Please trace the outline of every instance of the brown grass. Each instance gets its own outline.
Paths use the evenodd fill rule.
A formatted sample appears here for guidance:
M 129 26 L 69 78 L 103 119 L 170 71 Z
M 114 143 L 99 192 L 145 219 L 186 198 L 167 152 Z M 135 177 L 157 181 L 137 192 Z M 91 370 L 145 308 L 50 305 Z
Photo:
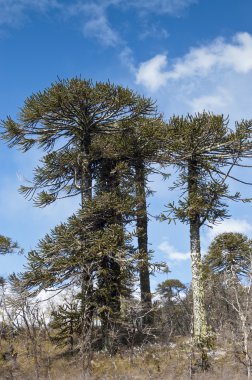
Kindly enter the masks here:
M 171 346 L 155 344 L 136 348 L 132 351 L 121 350 L 118 354 L 112 357 L 104 353 L 95 353 L 91 361 L 89 371 L 83 373 L 82 366 L 82 362 L 80 358 L 68 358 L 60 357 L 59 350 L 54 348 L 48 344 L 47 347 L 43 347 L 43 361 L 41 361 L 40 373 L 41 375 L 40 380 L 146 380 L 150 379 L 155 380 L 185 380 L 189 379 L 190 356 L 190 345 L 185 341 L 179 339 Z M 232 350 L 232 346 L 225 345 L 227 347 L 216 347 L 215 352 L 209 352 L 211 366 L 210 370 L 205 373 L 200 372 L 197 366 L 192 378 L 196 380 L 241 380 L 246 379 L 246 373 L 241 363 L 237 362 Z M 0 380 L 35 380 L 36 378 L 33 359 L 20 352 L 17 359 L 17 363 L 0 361 Z M 191 362 L 195 362 L 197 355 Z M 20 346 L 15 348 L 17 352 Z

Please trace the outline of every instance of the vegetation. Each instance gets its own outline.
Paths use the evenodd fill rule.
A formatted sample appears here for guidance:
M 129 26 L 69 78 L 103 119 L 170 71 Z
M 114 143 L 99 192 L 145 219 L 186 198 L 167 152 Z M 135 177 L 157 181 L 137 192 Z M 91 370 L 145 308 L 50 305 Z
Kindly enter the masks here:
M 229 179 L 240 180 L 231 174 L 234 167 L 243 167 L 243 160 L 251 157 L 251 121 L 237 123 L 235 130 L 230 130 L 224 116 L 205 113 L 172 118 L 167 122 L 163 120 L 152 100 L 139 96 L 132 91 L 109 83 L 98 83 L 75 78 L 68 80 L 59 80 L 48 88 L 29 97 L 20 111 L 17 122 L 10 117 L 2 122 L 2 137 L 11 147 L 18 146 L 24 153 L 34 146 L 43 150 L 44 154 L 29 186 L 21 186 L 20 191 L 38 207 L 44 207 L 64 197 L 80 197 L 80 209 L 65 222 L 54 227 L 27 255 L 27 265 L 22 273 L 11 275 L 8 282 L 1 281 L 2 290 L 1 299 L 2 314 L 1 321 L 2 378 L 27 378 L 27 358 L 33 358 L 33 378 L 57 378 L 55 363 L 65 360 L 68 367 L 79 366 L 81 377 L 100 378 L 98 367 L 102 367 L 103 355 L 110 355 L 115 366 L 122 364 L 117 356 L 124 354 L 132 364 L 140 360 L 136 352 L 145 348 L 144 359 L 148 365 L 148 377 L 167 370 L 161 362 L 163 353 L 172 356 L 171 344 L 176 344 L 176 353 L 185 366 L 179 376 L 196 376 L 199 371 L 211 370 L 211 356 L 220 336 L 225 337 L 225 355 L 230 355 L 230 346 L 235 350 L 234 358 L 244 365 L 249 379 L 251 375 L 250 318 L 251 312 L 251 241 L 244 235 L 227 233 L 219 236 L 213 241 L 205 258 L 201 258 L 200 230 L 203 225 L 213 224 L 228 217 L 228 200 L 250 202 L 238 193 L 230 194 Z M 177 279 L 169 279 L 158 285 L 155 299 L 151 293 L 150 274 L 155 269 L 165 269 L 164 263 L 152 263 L 148 244 L 148 217 L 147 196 L 152 193 L 148 185 L 148 176 L 154 171 L 166 177 L 173 166 L 179 171 L 172 188 L 179 187 L 182 193 L 177 203 L 168 204 L 160 219 L 171 222 L 177 219 L 189 225 L 192 269 L 192 284 L 187 286 Z M 60 303 L 47 305 L 46 315 L 36 297 L 46 290 L 65 293 Z M 11 239 L 0 236 L 1 253 L 13 252 L 19 248 Z M 240 346 L 232 347 L 232 336 L 224 336 L 230 330 Z M 23 346 L 23 336 L 27 337 L 27 352 Z M 140 288 L 140 300 L 136 296 L 136 288 Z

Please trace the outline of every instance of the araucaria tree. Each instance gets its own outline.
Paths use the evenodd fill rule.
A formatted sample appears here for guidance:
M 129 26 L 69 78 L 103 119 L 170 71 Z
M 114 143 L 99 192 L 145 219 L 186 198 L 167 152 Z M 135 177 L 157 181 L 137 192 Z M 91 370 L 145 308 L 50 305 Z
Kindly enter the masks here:
M 230 195 L 227 183 L 227 178 L 233 178 L 230 173 L 233 166 L 240 166 L 242 158 L 251 156 L 251 122 L 243 122 L 237 125 L 235 131 L 231 131 L 223 117 L 205 112 L 194 116 L 180 117 L 172 117 L 168 124 L 167 131 L 167 151 L 172 163 L 179 171 L 178 179 L 173 186 L 182 189 L 182 194 L 177 204 L 173 203 L 168 205 L 168 218 L 172 217 L 190 225 L 190 232 L 193 305 L 193 327 L 195 344 L 204 350 L 210 344 L 211 334 L 207 325 L 206 314 L 204 304 L 204 286 L 200 242 L 200 230 L 203 225 L 212 224 L 228 216 L 226 200 L 240 200 L 240 194 Z M 167 213 L 162 217 L 167 218 Z
M 93 259 L 94 248 L 99 258 L 100 247 L 104 242 L 99 243 L 96 239 L 100 232 L 104 238 L 105 230 L 110 231 L 112 237 L 116 236 L 111 231 L 116 228 L 121 238 L 117 239 L 118 249 L 124 245 L 124 230 L 123 207 L 121 207 L 121 216 L 118 210 L 119 201 L 114 197 L 119 190 L 120 175 L 114 175 L 118 161 L 110 157 L 111 152 L 107 150 L 105 156 L 96 155 L 98 150 L 97 145 L 105 139 L 114 140 L 119 131 L 127 130 L 140 122 L 144 118 L 153 118 L 156 113 L 156 108 L 152 101 L 136 94 L 131 90 L 108 83 L 93 83 L 89 81 L 77 78 L 69 80 L 60 80 L 44 91 L 36 93 L 27 98 L 16 123 L 10 116 L 2 123 L 3 131 L 2 136 L 11 146 L 19 146 L 24 152 L 33 147 L 42 148 L 46 153 L 41 161 L 41 165 L 35 168 L 33 179 L 30 186 L 21 186 L 21 192 L 25 195 L 32 198 L 36 206 L 43 207 L 61 198 L 81 195 L 81 210 L 87 213 L 78 219 L 78 223 L 83 223 L 82 232 L 78 232 L 78 250 L 79 263 L 75 251 L 60 248 L 56 255 L 57 246 L 52 248 L 53 239 L 61 230 L 53 232 L 50 249 L 55 252 L 49 265 L 57 264 L 57 271 L 53 273 L 51 277 L 37 281 L 34 285 L 45 285 L 47 280 L 53 287 L 54 275 L 56 283 L 66 276 L 70 277 L 75 270 L 82 273 L 82 304 L 84 310 L 86 302 L 93 290 L 93 281 L 97 281 L 98 286 L 102 287 L 104 283 L 101 279 L 101 273 L 105 278 L 108 273 L 115 283 L 111 293 L 116 294 L 114 306 L 121 296 L 116 281 L 120 279 L 120 270 L 119 261 L 115 256 L 116 249 L 114 247 L 105 255 L 99 265 L 104 266 L 103 271 L 86 258 L 90 255 Z M 39 252 L 30 253 L 31 264 L 35 264 L 33 258 L 41 256 L 41 267 L 48 265 L 48 256 L 43 256 L 47 251 L 49 255 L 48 246 L 44 252 L 40 243 Z M 98 222 L 96 210 L 90 211 L 94 206 L 101 205 L 99 198 L 104 192 L 103 216 L 99 208 Z M 74 259 L 75 267 L 68 261 L 69 267 L 64 259 L 60 263 L 56 260 L 63 255 L 69 256 L 69 251 Z M 111 211 L 113 215 L 107 215 L 110 209 L 106 208 L 109 196 L 113 196 L 116 203 Z M 90 245 L 94 233 L 96 246 Z M 87 230 L 91 240 L 87 243 Z M 92 317 L 86 315 L 86 321 Z M 67 225 L 59 228 L 67 229 Z M 85 250 L 89 244 L 89 252 Z M 88 312 L 92 315 L 92 307 Z M 79 253 L 82 248 L 83 254 Z
M 246 235 L 239 233 L 230 233 L 226 232 L 216 236 L 209 246 L 207 255 L 204 258 L 204 265 L 206 268 L 206 272 L 209 268 L 213 272 L 219 274 L 227 274 L 236 277 L 249 276 L 251 269 L 252 247 L 252 241 Z
M 218 289 L 215 295 L 219 303 L 222 303 L 222 308 L 226 309 L 228 313 L 227 321 L 231 330 L 235 335 L 233 342 L 237 358 L 246 368 L 247 374 L 247 378 L 251 380 L 252 358 L 250 345 L 251 337 L 251 315 L 252 285 L 252 241 L 247 236 L 240 233 L 222 233 L 214 238 L 204 259 L 204 265 L 206 280 L 212 289 L 216 286 Z
M 138 254 L 138 266 L 140 285 L 140 292 L 144 317 L 142 322 L 147 325 L 152 323 L 151 310 L 152 306 L 150 280 L 150 265 L 148 245 L 148 221 L 147 198 L 151 191 L 148 186 L 148 177 L 152 172 L 156 170 L 153 164 L 159 163 L 161 158 L 161 150 L 163 139 L 164 124 L 161 117 L 157 115 L 155 118 L 140 118 L 137 123 L 133 123 L 121 129 L 113 148 L 116 157 L 120 157 L 120 161 L 127 165 L 130 172 L 128 176 L 128 183 L 129 190 L 132 194 L 134 202 L 134 214 L 136 225 L 136 230 Z

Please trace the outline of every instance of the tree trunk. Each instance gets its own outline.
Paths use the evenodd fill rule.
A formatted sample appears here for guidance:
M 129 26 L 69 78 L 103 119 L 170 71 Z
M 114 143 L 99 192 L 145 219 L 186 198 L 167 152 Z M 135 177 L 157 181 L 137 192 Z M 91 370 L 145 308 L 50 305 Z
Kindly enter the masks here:
M 207 326 L 205 309 L 204 304 L 204 286 L 202 272 L 202 265 L 200 249 L 200 231 L 199 224 L 197 220 L 191 220 L 190 223 L 191 256 L 192 278 L 193 307 L 193 318 L 194 334 L 194 338 L 197 344 L 201 345 L 204 341 L 206 337 L 207 333 Z
M 208 331 L 204 301 L 204 286 L 202 265 L 200 243 L 200 217 L 197 209 L 198 191 L 198 175 L 197 160 L 190 160 L 188 167 L 188 192 L 190 212 L 190 240 L 191 256 L 192 278 L 193 308 L 193 329 L 194 341 L 197 346 L 203 349 L 207 346 L 208 335 Z
M 116 252 L 111 251 L 109 255 L 104 256 L 101 265 L 103 275 L 98 280 L 99 288 L 102 296 L 100 301 L 105 310 L 102 314 L 103 348 L 113 354 L 117 351 L 117 339 L 115 338 L 118 327 L 118 323 L 121 309 L 121 295 L 122 291 L 121 274 L 121 267 L 116 256 Z M 117 171 L 115 170 L 117 162 L 109 159 L 104 159 L 100 175 L 100 193 L 111 193 L 116 192 L 120 196 L 119 189 L 120 182 Z M 105 224 L 101 228 L 107 228 L 111 225 L 117 225 L 123 230 L 123 224 L 122 215 L 118 213 L 116 204 L 110 211 L 110 215 Z M 118 240 L 118 246 L 123 245 L 123 240 Z
M 139 269 L 140 275 L 140 285 L 141 299 L 144 311 L 144 314 L 149 313 L 152 307 L 151 295 L 150 282 L 149 263 L 148 248 L 148 233 L 147 229 L 148 225 L 147 208 L 146 200 L 145 183 L 145 177 L 144 164 L 142 160 L 138 160 L 135 165 L 136 198 L 137 202 L 137 215 L 136 213 L 137 220 L 137 236 L 139 253 L 140 263 Z M 147 314 L 143 320 L 145 325 L 151 323 L 151 315 Z
M 248 324 L 247 318 L 242 312 L 242 315 L 240 316 L 242 323 L 243 342 L 243 347 L 245 355 L 245 361 L 247 373 L 247 378 L 250 379 L 251 379 L 251 359 L 249 353 L 249 337 L 248 328 L 247 324 Z
M 93 311 L 93 279 L 92 272 L 93 274 L 92 264 L 86 259 L 88 258 L 83 257 L 82 273 L 81 288 L 81 309 L 82 317 L 82 341 L 81 348 L 83 359 L 84 361 L 88 361 L 90 350 L 92 329 Z M 81 149 L 80 159 L 81 173 L 81 207 L 84 211 L 88 203 L 92 201 L 92 177 L 91 166 L 89 160 L 89 154 L 91 139 L 89 135 L 86 135 L 82 142 Z

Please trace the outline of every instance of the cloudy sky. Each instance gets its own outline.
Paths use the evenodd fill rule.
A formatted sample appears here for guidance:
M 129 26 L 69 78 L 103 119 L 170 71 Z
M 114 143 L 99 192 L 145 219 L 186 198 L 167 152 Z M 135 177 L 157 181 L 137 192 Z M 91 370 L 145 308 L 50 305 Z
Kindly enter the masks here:
M 27 96 L 48 86 L 58 78 L 69 78 L 78 75 L 95 80 L 106 80 L 129 87 L 156 100 L 160 110 L 167 118 L 172 115 L 198 112 L 204 109 L 229 116 L 231 128 L 236 120 L 252 118 L 252 26 L 251 22 L 252 6 L 251 0 L 129 0 L 125 1 L 119 0 L 0 0 L 0 103 L 0 118 L 4 119 L 8 115 L 15 117 Z M 60 221 L 64 220 L 77 209 L 79 199 L 61 202 L 44 209 L 36 209 L 18 194 L 17 188 L 32 176 L 32 170 L 42 154 L 35 150 L 25 154 L 15 150 L 10 150 L 1 142 L 0 231 L 18 241 L 27 251 L 35 246 L 37 241 Z M 169 277 L 176 277 L 185 282 L 190 281 L 189 239 L 187 226 L 161 224 L 151 219 L 150 226 L 150 248 L 154 250 L 156 259 L 166 261 L 172 271 Z M 231 218 L 220 225 L 202 232 L 202 247 L 205 252 L 210 241 L 217 233 L 225 231 L 238 231 L 252 236 L 251 206 L 234 204 L 230 208 Z M 150 200 L 150 214 L 155 215 L 164 209 L 164 205 L 178 196 L 180 191 L 172 193 L 168 190 L 169 183 L 164 182 L 157 176 L 153 176 L 149 185 L 157 192 Z M 25 262 L 25 257 L 1 257 L 1 275 L 20 270 Z M 252 190 L 244 187 L 240 190 L 250 196 Z M 240 174 L 244 178 L 252 175 L 248 171 Z M 231 185 L 234 191 L 241 188 L 236 183 Z M 153 278 L 154 287 L 161 277 Z

